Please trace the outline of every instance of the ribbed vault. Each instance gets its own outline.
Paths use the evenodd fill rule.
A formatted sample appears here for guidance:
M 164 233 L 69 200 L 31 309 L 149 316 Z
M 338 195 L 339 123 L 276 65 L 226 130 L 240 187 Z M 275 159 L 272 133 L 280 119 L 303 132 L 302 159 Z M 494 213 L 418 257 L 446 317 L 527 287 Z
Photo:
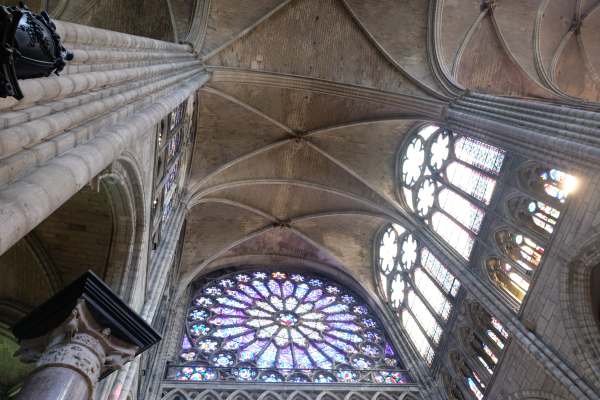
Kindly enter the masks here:
M 262 1 L 234 7 L 229 1 L 212 2 L 207 6 L 206 27 L 201 55 L 213 77 L 200 92 L 198 124 L 192 169 L 189 181 L 189 208 L 183 257 L 184 285 L 204 270 L 216 265 L 260 259 L 262 263 L 278 264 L 282 258 L 304 260 L 345 269 L 372 291 L 371 262 L 371 242 L 376 231 L 387 220 L 397 220 L 403 212 L 394 190 L 395 154 L 407 133 L 421 121 L 441 118 L 443 90 L 434 78 L 427 51 L 428 1 L 409 1 L 400 8 L 394 1 Z
M 436 16 L 436 41 L 441 50 L 439 57 L 447 75 L 458 85 L 497 94 L 569 100 L 579 99 L 597 102 L 600 98 L 600 63 L 597 38 L 600 33 L 600 0 L 533 0 L 529 1 L 511 0 L 482 1 L 478 0 L 452 1 L 438 1 Z

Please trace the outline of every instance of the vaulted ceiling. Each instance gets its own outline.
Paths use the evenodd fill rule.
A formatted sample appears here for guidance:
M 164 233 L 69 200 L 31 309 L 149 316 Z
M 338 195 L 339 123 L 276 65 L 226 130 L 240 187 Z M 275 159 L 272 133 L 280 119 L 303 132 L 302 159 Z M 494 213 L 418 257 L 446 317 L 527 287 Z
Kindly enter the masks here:
M 206 27 L 199 54 L 213 77 L 201 91 L 192 171 L 189 183 L 190 204 L 183 258 L 184 284 L 215 264 L 239 263 L 262 254 L 261 262 L 280 263 L 283 256 L 319 262 L 347 270 L 372 290 L 371 253 L 373 236 L 384 221 L 399 217 L 403 208 L 394 188 L 395 155 L 405 136 L 426 117 L 403 99 L 415 97 L 440 106 L 429 118 L 442 119 L 442 102 L 468 88 L 496 94 L 548 98 L 598 100 L 594 65 L 600 69 L 600 62 L 585 54 L 599 54 L 592 31 L 600 27 L 593 18 L 600 18 L 600 0 L 501 0 L 487 7 L 479 0 L 318 0 L 256 0 L 249 2 L 222 0 L 205 3 Z M 568 30 L 578 17 L 583 21 L 578 30 Z

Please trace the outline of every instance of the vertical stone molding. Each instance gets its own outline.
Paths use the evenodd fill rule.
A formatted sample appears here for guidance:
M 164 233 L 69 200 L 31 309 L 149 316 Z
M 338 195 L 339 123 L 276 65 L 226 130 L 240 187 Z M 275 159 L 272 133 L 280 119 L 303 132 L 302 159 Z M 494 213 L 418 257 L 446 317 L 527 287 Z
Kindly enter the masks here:
M 596 168 L 600 157 L 600 109 L 586 109 L 540 101 L 502 97 L 477 93 L 467 93 L 450 103 L 447 117 L 449 128 L 469 133 L 535 160 L 553 159 L 560 164 L 570 166 L 574 164 L 582 168 Z
M 138 354 L 159 340 L 159 336 L 137 315 L 130 309 L 96 276 L 92 272 L 88 272 L 75 282 L 19 322 L 12 330 L 20 340 L 20 348 L 17 353 L 23 362 L 35 363 L 36 367 L 25 382 L 17 399 L 93 399 L 94 389 L 99 380 L 120 369 Z M 67 317 L 57 324 L 58 318 L 66 312 Z

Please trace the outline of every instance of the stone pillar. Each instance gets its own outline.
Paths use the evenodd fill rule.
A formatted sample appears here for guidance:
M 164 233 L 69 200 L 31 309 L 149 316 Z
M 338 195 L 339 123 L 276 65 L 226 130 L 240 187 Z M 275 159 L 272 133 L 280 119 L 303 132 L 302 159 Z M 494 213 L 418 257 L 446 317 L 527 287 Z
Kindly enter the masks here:
M 35 363 L 36 367 L 25 382 L 17 398 L 21 400 L 87 400 L 93 398 L 95 387 L 99 380 L 119 369 L 126 363 L 132 361 L 136 355 L 158 341 L 160 337 L 116 296 L 91 271 L 62 291 L 22 320 L 12 329 L 20 341 L 20 349 L 17 353 L 24 362 Z M 60 322 L 57 320 L 67 311 L 67 317 Z

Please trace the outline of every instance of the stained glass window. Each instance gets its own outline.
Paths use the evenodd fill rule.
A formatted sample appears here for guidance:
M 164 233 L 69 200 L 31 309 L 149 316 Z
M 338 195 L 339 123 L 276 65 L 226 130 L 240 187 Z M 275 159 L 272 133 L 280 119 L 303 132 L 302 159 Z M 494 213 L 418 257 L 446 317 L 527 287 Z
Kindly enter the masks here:
M 181 361 L 188 365 L 173 368 L 169 375 L 172 379 L 197 381 L 223 379 L 243 381 L 311 383 L 330 383 L 334 382 L 400 384 L 410 382 L 410 378 L 403 368 L 378 319 L 358 296 L 332 281 L 308 274 L 264 271 L 258 270 L 227 275 L 206 283 L 195 295 L 188 313 L 187 326 L 182 345 Z M 385 241 L 387 247 L 395 235 L 388 230 Z
M 470 256 L 474 242 L 474 237 L 479 231 L 485 215 L 485 207 L 490 203 L 496 184 L 496 178 L 500 172 L 505 158 L 505 153 L 500 149 L 472 138 L 458 135 L 450 131 L 429 124 L 417 132 L 408 143 L 399 160 L 401 172 L 401 186 L 406 204 L 424 220 L 432 226 L 434 230 L 466 259 Z
M 539 177 L 542 179 L 545 191 L 548 195 L 562 203 L 564 203 L 571 192 L 572 193 L 577 187 L 577 180 L 575 177 L 557 169 L 549 169 L 541 172 Z
M 535 225 L 545 230 L 548 234 L 552 234 L 555 226 L 560 216 L 560 212 L 554 208 L 540 201 L 531 201 L 528 206 L 528 211 L 531 215 Z
M 386 278 L 379 280 L 380 287 L 390 305 L 400 316 L 404 328 L 417 350 L 429 364 L 433 361 L 436 347 L 439 343 L 442 335 L 444 326 L 452 310 L 452 306 L 461 284 L 426 247 L 420 245 L 410 232 L 397 226 L 389 225 L 382 230 L 376 245 L 376 253 L 380 261 L 385 254 L 395 253 L 394 264 Z M 390 249 L 390 229 L 394 229 L 399 234 L 392 240 L 397 249 Z M 381 272 L 381 262 L 377 268 Z

